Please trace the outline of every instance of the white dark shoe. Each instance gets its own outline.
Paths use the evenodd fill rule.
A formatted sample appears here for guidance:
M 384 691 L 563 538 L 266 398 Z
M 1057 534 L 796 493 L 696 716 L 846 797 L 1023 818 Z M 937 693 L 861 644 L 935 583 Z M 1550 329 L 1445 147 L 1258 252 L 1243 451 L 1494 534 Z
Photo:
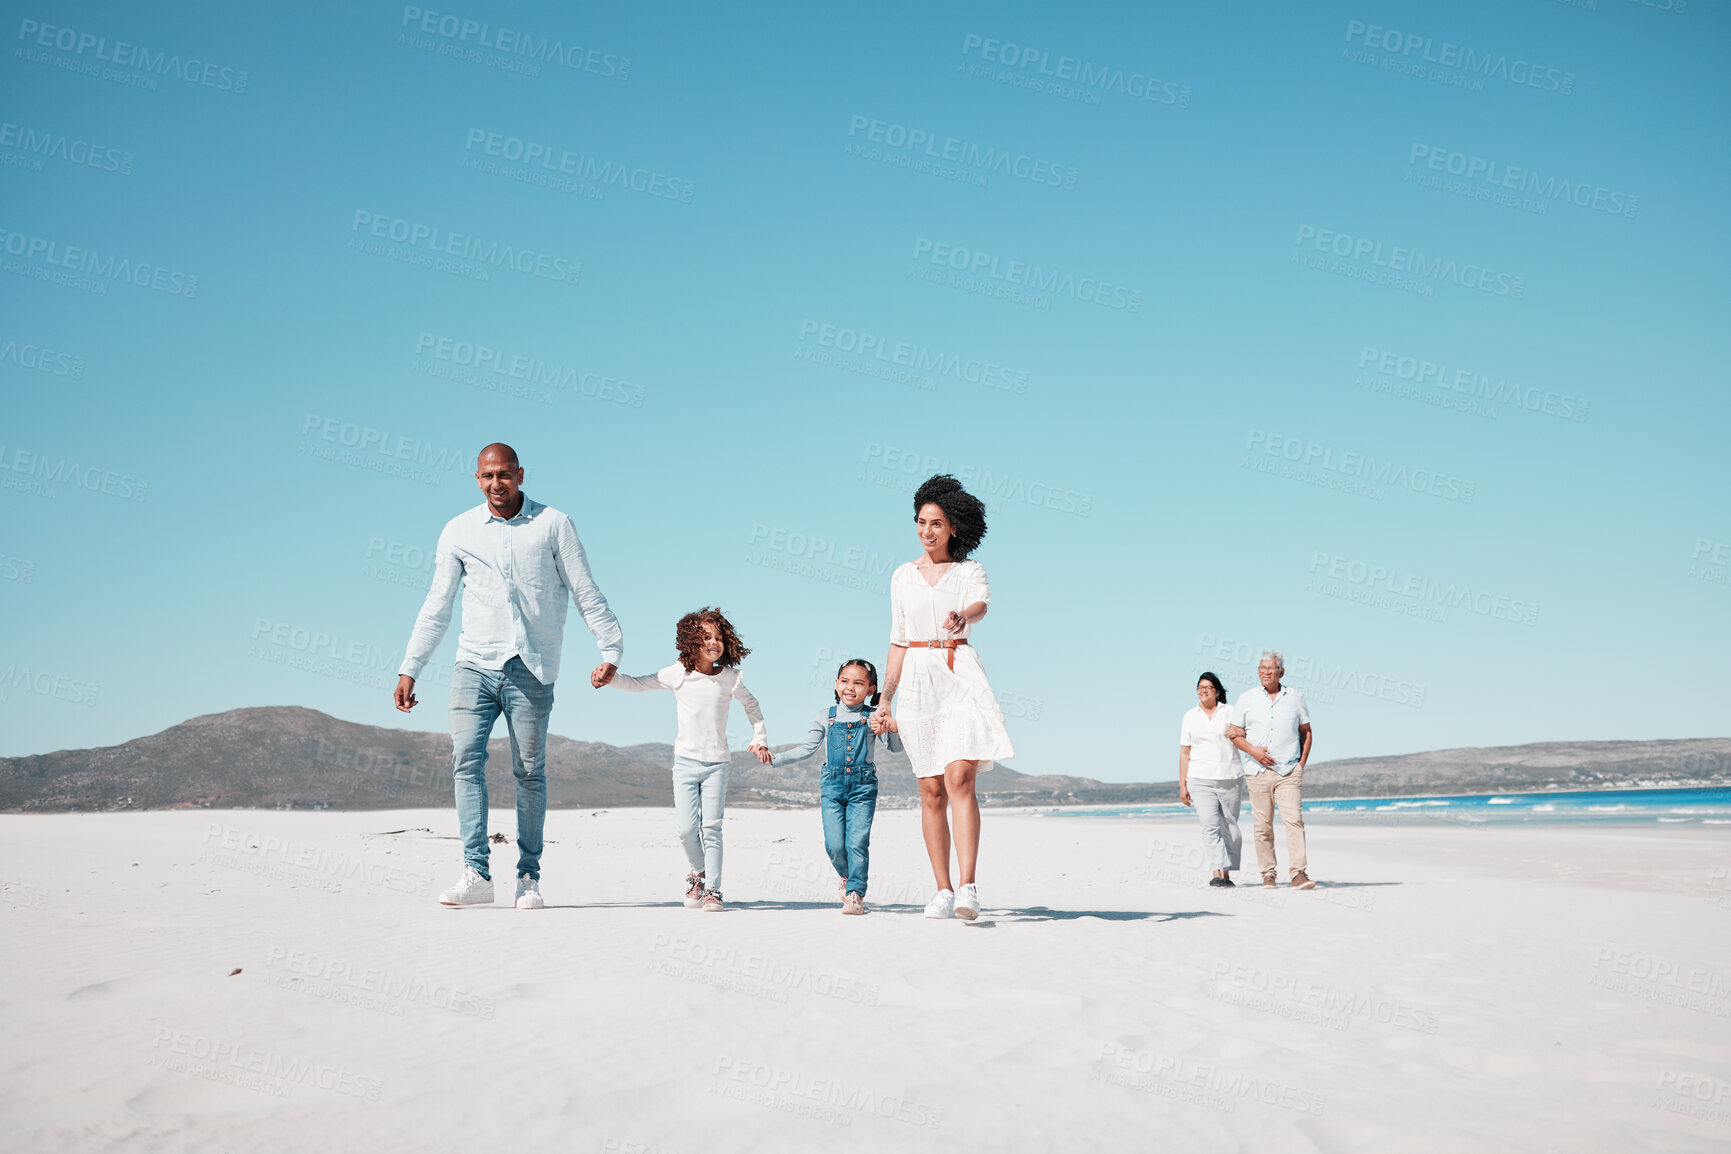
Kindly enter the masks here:
M 544 901 L 538 887 L 538 879 L 526 876 L 517 878 L 515 905 L 517 909 L 544 909 Z
M 927 904 L 924 911 L 924 917 L 934 919 L 947 919 L 953 917 L 955 913 L 955 896 L 953 892 L 946 889 L 938 892 Z
M 704 875 L 691 871 L 687 875 L 687 886 L 684 896 L 684 907 L 696 909 L 703 906 L 705 894 Z
M 472 866 L 466 866 L 463 876 L 459 882 L 441 894 L 439 900 L 442 905 L 455 906 L 490 904 L 494 903 L 494 887 L 492 881 L 482 876 L 480 872 Z
M 959 918 L 970 921 L 975 920 L 979 914 L 980 906 L 976 884 L 970 883 L 961 885 L 954 898 L 954 915 Z

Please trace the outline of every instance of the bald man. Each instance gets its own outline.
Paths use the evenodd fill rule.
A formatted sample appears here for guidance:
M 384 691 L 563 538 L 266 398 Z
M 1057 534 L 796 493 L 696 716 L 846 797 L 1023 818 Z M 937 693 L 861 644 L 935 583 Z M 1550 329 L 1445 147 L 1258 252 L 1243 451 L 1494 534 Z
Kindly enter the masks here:
M 574 601 L 601 651 L 602 661 L 589 678 L 596 689 L 610 683 L 622 658 L 622 630 L 590 574 L 584 551 L 569 516 L 522 495 L 524 472 L 512 447 L 496 442 L 480 450 L 475 477 L 485 503 L 450 520 L 439 535 L 432 584 L 412 630 L 394 696 L 395 707 L 407 714 L 417 703 L 414 684 L 446 632 L 459 584 L 462 588 L 462 619 L 450 696 L 455 797 L 465 861 L 464 876 L 438 899 L 447 907 L 494 903 L 488 835 L 487 745 L 496 721 L 503 714 L 511 739 L 519 852 L 515 904 L 518 909 L 543 909 L 539 883 L 546 801 L 545 764 L 546 738 L 569 604 Z

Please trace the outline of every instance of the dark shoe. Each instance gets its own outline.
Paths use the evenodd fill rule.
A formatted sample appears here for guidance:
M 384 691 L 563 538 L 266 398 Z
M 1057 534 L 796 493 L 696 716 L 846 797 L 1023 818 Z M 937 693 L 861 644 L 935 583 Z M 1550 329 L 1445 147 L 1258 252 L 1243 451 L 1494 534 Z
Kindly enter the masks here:
M 1227 879 L 1217 876 L 1209 878 L 1208 884 L 1210 887 L 1223 888 L 1233 884 Z
M 1235 888 L 1235 883 L 1229 876 L 1218 879 L 1221 886 L 1227 888 Z
M 1316 883 L 1309 878 L 1304 870 L 1294 871 L 1290 884 L 1293 889 L 1307 890 L 1316 888 Z

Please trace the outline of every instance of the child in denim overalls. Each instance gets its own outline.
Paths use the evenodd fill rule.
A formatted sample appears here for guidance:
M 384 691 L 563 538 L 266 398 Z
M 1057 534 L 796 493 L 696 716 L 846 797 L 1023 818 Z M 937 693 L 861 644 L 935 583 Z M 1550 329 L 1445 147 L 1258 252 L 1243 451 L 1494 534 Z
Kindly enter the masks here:
M 902 746 L 892 718 L 889 730 L 880 735 L 871 731 L 868 720 L 879 699 L 876 670 L 869 661 L 854 658 L 840 666 L 835 685 L 835 704 L 815 719 L 803 744 L 774 755 L 773 765 L 784 765 L 811 757 L 820 746 L 826 751 L 821 780 L 821 806 L 826 850 L 838 875 L 838 892 L 844 914 L 863 915 L 869 858 L 869 840 L 878 791 L 874 752 L 880 737 L 891 752 L 901 752 Z

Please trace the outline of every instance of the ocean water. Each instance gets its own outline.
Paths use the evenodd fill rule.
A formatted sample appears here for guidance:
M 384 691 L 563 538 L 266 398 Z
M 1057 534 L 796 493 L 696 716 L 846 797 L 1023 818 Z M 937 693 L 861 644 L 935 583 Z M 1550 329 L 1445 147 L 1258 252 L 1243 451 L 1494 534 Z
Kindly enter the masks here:
M 1303 807 L 1306 821 L 1330 821 L 1413 824 L 1427 822 L 1479 825 L 1522 823 L 1594 823 L 1613 822 L 1664 825 L 1731 825 L 1731 787 L 1712 787 L 1633 789 L 1411 797 L 1306 799 Z M 1187 817 L 1193 812 L 1177 802 L 1145 805 L 1072 808 L 1043 811 L 1042 816 L 1086 817 Z M 1248 799 L 1244 816 L 1248 820 Z

